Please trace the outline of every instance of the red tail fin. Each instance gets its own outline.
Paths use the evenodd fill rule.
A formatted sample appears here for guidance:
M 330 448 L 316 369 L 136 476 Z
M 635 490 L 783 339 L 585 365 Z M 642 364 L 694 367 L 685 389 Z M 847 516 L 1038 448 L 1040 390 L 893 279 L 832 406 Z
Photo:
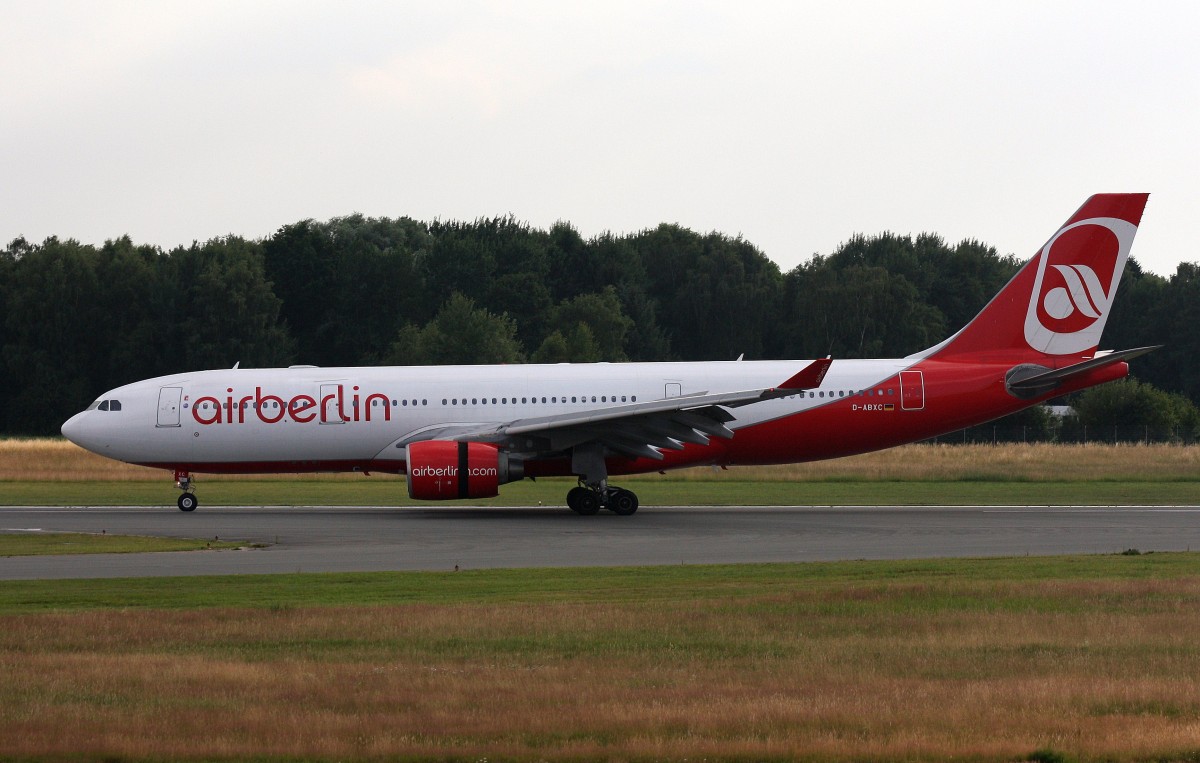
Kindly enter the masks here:
M 1002 362 L 1039 358 L 1060 361 L 1090 356 L 1097 347 L 1149 194 L 1100 194 L 1090 197 L 966 327 L 941 344 L 917 355 L 945 360 L 965 359 Z

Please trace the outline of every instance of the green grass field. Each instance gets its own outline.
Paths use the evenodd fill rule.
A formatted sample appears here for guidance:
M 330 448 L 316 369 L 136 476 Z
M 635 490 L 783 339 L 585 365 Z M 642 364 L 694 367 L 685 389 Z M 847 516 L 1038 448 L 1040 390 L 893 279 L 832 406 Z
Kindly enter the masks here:
M 1200 554 L 1154 554 L 1077 557 L 636 568 L 262 576 L 129 580 L 5 582 L 0 588 L 0 757 L 25 759 L 494 760 L 945 760 L 1008 761 L 1059 756 L 1068 760 L 1193 760 L 1200 746 Z
M 188 576 L 168 579 L 148 578 L 82 580 L 6 581 L 0 588 L 0 614 L 105 609 L 169 609 L 349 606 L 514 603 L 537 605 L 552 603 L 633 603 L 663 599 L 705 600 L 758 595 L 774 591 L 870 583 L 893 585 L 906 581 L 926 585 L 942 581 L 992 583 L 1022 583 L 1051 580 L 1072 581 L 1098 579 L 1131 580 L 1200 575 L 1200 553 L 1141 553 L 1134 555 L 832 562 L 777 564 L 692 565 L 616 568 L 496 569 L 449 572 L 318 573 L 278 575 Z
M 1190 480 L 1155 481 L 1105 480 L 1065 482 L 973 480 L 929 481 L 878 481 L 826 480 L 811 482 L 715 480 L 707 481 L 647 477 L 621 482 L 636 490 L 644 506 L 665 505 L 1102 505 L 1139 504 L 1189 505 L 1200 503 L 1200 483 Z M 565 494 L 574 482 L 562 479 L 529 481 L 503 486 L 499 497 L 466 502 L 429 503 L 409 500 L 403 481 L 363 478 L 356 480 L 248 480 L 199 482 L 197 491 L 202 509 L 206 505 L 355 505 L 383 506 L 494 505 L 516 506 L 565 505 Z M 0 505 L 173 505 L 178 493 L 168 482 L 4 482 Z

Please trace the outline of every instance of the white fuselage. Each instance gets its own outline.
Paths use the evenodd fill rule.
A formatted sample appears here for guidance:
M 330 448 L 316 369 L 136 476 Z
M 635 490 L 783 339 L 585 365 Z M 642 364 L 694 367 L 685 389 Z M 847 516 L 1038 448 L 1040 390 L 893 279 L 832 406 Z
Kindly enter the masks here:
M 199 470 L 262 471 L 340 469 L 352 462 L 358 467 L 400 471 L 393 443 L 418 437 L 423 430 L 451 425 L 499 424 L 527 418 L 696 394 L 772 387 L 804 367 L 808 361 L 708 362 L 472 366 L 245 369 L 206 371 L 153 378 L 114 389 L 101 398 L 120 402 L 121 411 L 103 411 L 94 406 L 72 418 L 62 427 L 65 435 L 90 450 L 126 462 L 163 466 L 190 464 Z M 864 401 L 898 402 L 896 384 L 878 386 L 914 361 L 902 359 L 834 362 L 819 389 L 735 409 L 730 428 L 736 430 L 834 403 L 861 392 Z

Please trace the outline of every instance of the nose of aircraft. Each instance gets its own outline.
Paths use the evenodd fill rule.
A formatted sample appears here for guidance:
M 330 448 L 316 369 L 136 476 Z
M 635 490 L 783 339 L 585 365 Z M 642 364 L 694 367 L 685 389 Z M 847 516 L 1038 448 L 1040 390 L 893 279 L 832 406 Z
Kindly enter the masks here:
M 86 412 L 76 413 L 61 426 L 61 433 L 70 441 L 78 445 L 83 445 L 80 440 L 82 436 L 83 426 L 83 422 Z

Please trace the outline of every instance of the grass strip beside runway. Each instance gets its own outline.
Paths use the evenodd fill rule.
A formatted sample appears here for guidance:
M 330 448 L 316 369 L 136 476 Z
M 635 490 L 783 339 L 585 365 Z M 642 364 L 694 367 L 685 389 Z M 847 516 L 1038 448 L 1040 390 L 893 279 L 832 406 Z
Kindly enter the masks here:
M 829 461 L 777 466 L 738 466 L 725 470 L 705 468 L 614 478 L 612 482 L 635 489 L 644 505 L 1124 505 L 1131 504 L 1194 505 L 1200 501 L 1200 446 L 1091 443 L 1084 445 L 1023 444 L 975 445 L 913 445 Z M 86 506 L 91 505 L 173 505 L 177 495 L 168 472 L 119 463 L 93 455 L 62 439 L 0 439 L 0 505 Z M 236 476 L 198 474 L 196 484 L 202 507 L 225 505 L 360 505 L 381 506 L 438 505 L 409 501 L 403 477 L 385 474 L 333 474 Z M 472 505 L 561 506 L 574 480 L 558 478 L 502 485 L 499 496 Z
M 808 482 L 674 479 L 667 477 L 628 479 L 618 482 L 636 491 L 643 506 L 694 505 L 1193 505 L 1200 503 L 1200 483 L 1191 480 L 1147 481 L 1106 480 L 1041 482 L 978 480 L 930 481 L 826 481 Z M 311 480 L 300 478 L 286 484 L 276 480 L 215 480 L 198 482 L 199 508 L 235 505 L 265 506 L 280 505 L 434 507 L 443 506 L 565 506 L 565 493 L 575 482 L 559 478 L 504 485 L 496 498 L 467 501 L 427 502 L 409 500 L 404 481 L 361 478 L 354 480 Z M 160 506 L 173 508 L 178 492 L 168 482 L 5 482 L 0 505 L 67 506 Z
M 166 552 L 236 548 L 243 544 L 216 540 L 81 533 L 12 532 L 0 530 L 0 557 L 13 556 L 118 553 Z
M 736 758 L 1017 760 L 1041 750 L 1084 759 L 1181 759 L 1196 751 L 1200 709 L 1200 554 L 1145 554 L 1078 557 L 680 567 L 8 582 L 0 590 L 0 752 L 15 757 L 401 759 Z
M 1141 553 L 1124 555 L 1035 556 L 980 559 L 947 559 L 631 567 L 466 570 L 441 572 L 308 573 L 276 575 L 242 575 L 153 578 L 6 581 L 0 588 L 0 615 L 27 614 L 40 611 L 65 612 L 99 609 L 186 609 L 256 607 L 372 606 L 391 604 L 428 604 L 441 605 L 503 603 L 538 605 L 563 602 L 586 603 L 621 603 L 673 598 L 693 600 L 757 595 L 777 590 L 805 589 L 818 585 L 852 585 L 868 581 L 891 586 L 907 581 L 1008 583 L 1105 579 L 1138 580 L 1200 575 L 1200 553 Z

